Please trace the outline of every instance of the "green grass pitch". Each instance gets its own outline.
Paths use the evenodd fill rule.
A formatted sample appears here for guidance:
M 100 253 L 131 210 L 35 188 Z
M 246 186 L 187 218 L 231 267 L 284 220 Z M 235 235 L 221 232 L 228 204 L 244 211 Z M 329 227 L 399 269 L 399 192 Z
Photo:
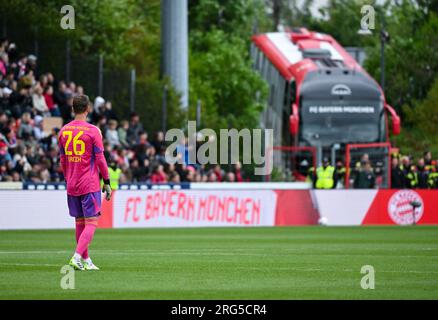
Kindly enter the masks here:
M 98 230 L 90 251 L 92 257 L 101 272 L 75 272 L 75 290 L 61 290 L 61 267 L 68 262 L 75 244 L 73 230 L 35 231 L 0 231 L 0 299 L 438 299 L 438 227 L 315 227 L 152 229 L 118 229 Z M 372 265 L 375 271 L 375 290 L 363 290 L 360 285 L 363 276 L 360 272 L 363 265 Z

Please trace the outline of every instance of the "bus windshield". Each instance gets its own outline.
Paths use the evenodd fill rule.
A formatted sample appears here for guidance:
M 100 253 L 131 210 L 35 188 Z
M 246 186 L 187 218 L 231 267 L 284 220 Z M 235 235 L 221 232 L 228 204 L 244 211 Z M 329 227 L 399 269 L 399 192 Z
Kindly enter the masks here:
M 308 144 L 315 146 L 330 146 L 335 143 L 363 143 L 380 142 L 384 137 L 383 105 L 380 101 L 368 100 L 359 101 L 355 100 L 337 100 L 333 101 L 319 100 L 307 101 L 303 101 L 301 107 L 301 114 L 302 124 L 301 139 Z

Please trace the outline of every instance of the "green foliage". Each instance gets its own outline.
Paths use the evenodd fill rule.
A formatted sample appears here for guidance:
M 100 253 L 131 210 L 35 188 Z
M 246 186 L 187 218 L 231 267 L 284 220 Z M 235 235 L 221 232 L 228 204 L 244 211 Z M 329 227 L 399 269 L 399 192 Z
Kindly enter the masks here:
M 190 41 L 190 96 L 189 119 L 195 119 L 197 102 L 201 100 L 202 112 L 202 126 L 215 129 L 224 128 L 236 128 L 257 127 L 259 118 L 267 92 L 266 84 L 253 69 L 249 55 L 250 40 L 253 32 L 267 29 L 268 21 L 264 12 L 265 8 L 262 0 L 226 0 L 222 1 L 208 0 L 189 1 Z
M 422 101 L 415 104 L 415 108 L 411 108 L 406 104 L 403 108 L 405 115 L 405 123 L 410 126 L 410 130 L 403 130 L 397 141 L 402 147 L 402 152 L 414 155 L 419 156 L 426 150 L 430 150 L 434 155 L 438 154 L 438 102 L 438 79 L 437 77 L 426 98 Z
M 386 80 L 385 92 L 388 102 L 393 105 L 397 110 L 401 111 L 401 106 L 405 104 L 414 107 L 415 100 L 419 100 L 424 99 L 432 84 L 437 75 L 438 69 L 438 16 L 433 13 L 426 15 L 414 7 L 408 1 L 404 1 L 400 7 L 393 7 L 391 15 L 386 16 L 387 29 L 391 37 L 390 43 L 385 46 L 385 82 Z M 376 44 L 374 47 L 370 47 L 368 51 L 368 58 L 366 62 L 366 68 L 376 79 L 380 79 L 380 45 Z
M 216 29 L 221 30 L 243 40 L 249 41 L 251 35 L 255 29 L 262 30 L 267 29 L 269 23 L 265 15 L 265 8 L 263 0 L 223 0 L 219 1 L 215 0 L 191 0 L 189 3 L 189 16 L 190 30 L 196 30 L 204 32 L 209 32 Z
M 244 40 L 227 34 L 220 30 L 213 30 L 207 33 L 196 31 L 191 32 L 191 46 L 190 69 L 191 80 L 190 85 L 190 118 L 195 119 L 196 112 L 195 108 L 197 100 L 201 100 L 203 109 L 202 114 L 203 125 L 214 129 L 225 128 L 232 128 L 257 127 L 257 120 L 263 107 L 262 102 L 266 96 L 267 91 L 266 84 L 252 68 L 247 47 Z
M 93 0 L 72 0 L 67 3 L 75 8 L 75 30 L 63 30 L 60 26 L 61 15 L 60 10 L 66 3 L 62 0 L 36 0 L 32 1 L 20 0 L 1 0 L 2 15 L 11 21 L 16 20 L 20 21 L 25 28 L 37 27 L 41 38 L 51 39 L 58 38 L 71 39 L 75 50 L 81 52 L 84 56 L 89 55 L 105 54 L 106 59 L 110 64 L 124 65 L 128 60 L 139 54 L 146 44 L 151 44 L 156 59 L 159 39 L 159 26 L 160 0 L 109 0 L 105 1 Z M 139 42 L 146 42 L 141 47 Z
M 136 99 L 146 103 L 142 105 L 137 104 L 136 110 L 145 125 L 145 129 L 150 133 L 158 131 L 162 129 L 162 117 L 163 85 L 167 86 L 167 129 L 172 128 L 181 128 L 186 122 L 186 116 L 184 111 L 180 107 L 180 96 L 172 89 L 169 78 L 162 81 L 158 79 L 142 78 L 136 83 L 136 90 L 137 94 Z
M 316 31 L 318 31 L 329 34 L 344 46 L 363 46 L 368 44 L 372 39 L 358 35 L 361 24 L 362 14 L 360 14 L 362 5 L 373 4 L 374 0 L 358 0 L 354 1 L 348 0 L 330 0 L 328 5 L 320 9 L 323 19 L 310 21 L 310 27 Z M 378 17 L 376 13 L 376 22 L 377 24 Z

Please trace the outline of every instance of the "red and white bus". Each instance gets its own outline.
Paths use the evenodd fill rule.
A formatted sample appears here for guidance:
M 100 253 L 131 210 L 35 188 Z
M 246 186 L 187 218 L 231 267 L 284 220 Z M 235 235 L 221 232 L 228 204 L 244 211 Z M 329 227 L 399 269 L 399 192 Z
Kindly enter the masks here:
M 382 187 L 389 187 L 390 182 L 389 171 L 389 120 L 392 120 L 392 134 L 397 135 L 400 131 L 400 119 L 393 108 L 387 104 L 381 87 L 339 43 L 330 35 L 309 31 L 304 28 L 296 28 L 289 32 L 277 32 L 254 35 L 252 39 L 251 55 L 256 69 L 269 84 L 269 96 L 267 105 L 261 117 L 261 126 L 274 130 L 274 150 L 298 151 L 310 147 L 315 150 L 313 158 L 314 165 L 319 164 L 323 156 L 331 158 L 333 163 L 338 159 L 347 160 L 347 168 L 361 154 L 368 153 L 371 159 L 376 156 L 384 174 Z M 298 162 L 291 168 L 289 161 L 296 162 L 284 153 L 276 152 L 274 156 L 274 167 L 296 171 Z

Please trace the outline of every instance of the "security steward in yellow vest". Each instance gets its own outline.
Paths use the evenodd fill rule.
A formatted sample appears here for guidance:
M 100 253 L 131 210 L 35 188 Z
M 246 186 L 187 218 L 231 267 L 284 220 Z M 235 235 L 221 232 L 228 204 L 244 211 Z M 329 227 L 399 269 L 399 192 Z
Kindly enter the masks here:
M 437 163 L 434 161 L 432 161 L 432 168 L 429 175 L 428 180 L 428 187 L 431 189 L 438 189 L 438 163 Z
M 120 168 L 118 168 L 116 163 L 115 162 L 111 162 L 109 167 L 108 168 L 109 174 L 110 186 L 112 190 L 117 190 L 119 187 L 119 183 L 122 171 Z
M 323 158 L 322 166 L 321 166 L 316 169 L 316 173 L 314 177 L 314 188 L 319 189 L 332 189 L 336 188 L 337 180 L 337 176 L 335 167 L 331 166 L 329 163 L 329 159 L 326 157 Z
M 418 173 L 417 168 L 415 165 L 411 165 L 409 170 L 406 176 L 408 184 L 408 188 L 413 188 L 413 189 L 418 187 Z

